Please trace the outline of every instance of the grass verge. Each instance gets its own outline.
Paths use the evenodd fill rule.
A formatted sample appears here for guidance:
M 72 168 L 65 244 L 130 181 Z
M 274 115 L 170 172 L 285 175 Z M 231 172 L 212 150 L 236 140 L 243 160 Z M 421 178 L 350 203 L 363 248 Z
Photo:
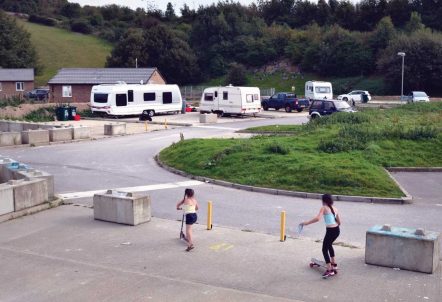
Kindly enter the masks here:
M 230 181 L 241 184 L 299 191 L 352 195 L 388 197 L 401 197 L 401 191 L 385 172 L 383 167 L 400 166 L 415 166 L 419 167 L 442 166 L 442 154 L 437 150 L 442 150 L 442 102 L 428 104 L 412 104 L 389 110 L 369 110 L 353 114 L 337 114 L 314 121 L 302 126 L 293 127 L 298 132 L 292 136 L 259 136 L 249 139 L 196 139 L 182 141 L 163 150 L 160 154 L 160 159 L 169 165 L 192 174 Z

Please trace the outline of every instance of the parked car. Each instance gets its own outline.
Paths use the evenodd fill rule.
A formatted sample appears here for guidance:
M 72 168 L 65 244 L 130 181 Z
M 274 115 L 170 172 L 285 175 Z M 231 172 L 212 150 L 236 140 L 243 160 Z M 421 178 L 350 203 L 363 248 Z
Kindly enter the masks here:
M 306 99 L 298 99 L 296 94 L 287 92 L 281 92 L 274 95 L 267 99 L 264 99 L 261 103 L 262 107 L 266 112 L 269 108 L 273 108 L 277 110 L 284 108 L 286 112 L 290 112 L 293 110 L 300 112 L 309 107 L 309 101 Z
M 30 99 L 40 100 L 44 100 L 48 99 L 49 95 L 49 89 L 37 88 L 39 89 L 34 89 L 26 93 L 25 96 L 26 97 Z
M 350 104 L 354 105 L 355 102 L 367 102 L 371 100 L 371 96 L 369 92 L 367 91 L 359 90 L 355 90 L 346 94 L 342 94 L 337 97 L 338 100 L 342 100 L 348 102 L 350 102 Z
M 411 93 L 402 97 L 401 96 L 401 101 L 412 102 L 430 102 L 429 97 L 425 92 L 421 91 L 412 91 Z
M 340 100 L 313 100 L 311 105 L 309 109 L 309 114 L 312 119 L 327 115 L 330 115 L 337 112 L 356 112 L 346 101 Z

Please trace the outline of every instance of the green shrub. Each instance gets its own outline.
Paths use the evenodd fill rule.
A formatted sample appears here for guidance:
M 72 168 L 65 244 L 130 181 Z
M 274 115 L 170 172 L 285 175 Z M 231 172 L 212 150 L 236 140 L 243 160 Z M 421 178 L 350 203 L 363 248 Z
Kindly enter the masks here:
M 17 96 L 15 96 L 8 98 L 4 99 L 0 99 L 0 108 L 3 108 L 8 106 L 17 107 L 24 103 L 25 103 L 25 99 L 21 98 Z
M 330 153 L 347 152 L 357 150 L 362 150 L 366 148 L 366 142 L 362 141 L 352 138 L 346 137 L 348 138 L 341 137 L 339 137 L 334 139 L 328 140 L 321 140 L 318 146 L 318 150 L 323 152 Z
M 28 121 L 37 122 L 43 122 L 54 121 L 55 109 L 54 107 L 47 107 L 45 108 L 40 108 L 36 110 L 30 112 L 24 116 L 24 120 Z
M 285 155 L 290 153 L 290 149 L 286 146 L 282 144 L 275 142 L 266 147 L 266 151 L 269 153 Z

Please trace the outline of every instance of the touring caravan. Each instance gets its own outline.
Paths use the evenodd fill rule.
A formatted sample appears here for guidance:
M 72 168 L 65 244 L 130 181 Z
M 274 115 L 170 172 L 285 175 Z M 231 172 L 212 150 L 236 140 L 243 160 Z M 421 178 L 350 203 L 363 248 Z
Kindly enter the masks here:
M 325 99 L 333 99 L 333 94 L 332 85 L 330 82 L 314 81 L 307 81 L 305 84 L 305 98 L 312 100 Z
M 219 115 L 226 115 L 233 114 L 237 115 L 250 114 L 255 114 L 261 112 L 261 101 L 259 88 L 255 87 L 237 87 L 229 85 L 231 86 L 219 87 L 210 87 L 205 89 L 202 95 L 199 109 L 201 113 L 216 113 Z
M 126 115 L 139 115 L 142 113 L 152 116 L 156 113 L 179 112 L 182 110 L 182 98 L 180 90 L 177 85 L 168 85 L 146 84 L 148 85 L 119 83 L 117 84 L 107 84 L 97 85 L 92 87 L 90 99 L 91 111 L 94 113 L 102 113 L 119 116 Z

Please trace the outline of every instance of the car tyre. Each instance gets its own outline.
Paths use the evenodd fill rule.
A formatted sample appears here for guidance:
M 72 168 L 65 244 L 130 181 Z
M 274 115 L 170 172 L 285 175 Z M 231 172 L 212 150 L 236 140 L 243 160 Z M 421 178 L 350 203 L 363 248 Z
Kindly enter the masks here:
M 269 108 L 267 104 L 265 102 L 264 104 L 263 102 L 262 107 L 264 111 L 268 111 Z
M 303 108 L 299 108 L 296 110 L 298 113 L 303 111 Z
M 346 102 L 349 100 L 347 99 L 349 98 L 345 97 L 344 96 L 343 101 L 347 101 Z
M 285 107 L 285 111 L 288 113 L 289 113 L 293 110 L 292 109 L 290 105 L 286 105 Z

